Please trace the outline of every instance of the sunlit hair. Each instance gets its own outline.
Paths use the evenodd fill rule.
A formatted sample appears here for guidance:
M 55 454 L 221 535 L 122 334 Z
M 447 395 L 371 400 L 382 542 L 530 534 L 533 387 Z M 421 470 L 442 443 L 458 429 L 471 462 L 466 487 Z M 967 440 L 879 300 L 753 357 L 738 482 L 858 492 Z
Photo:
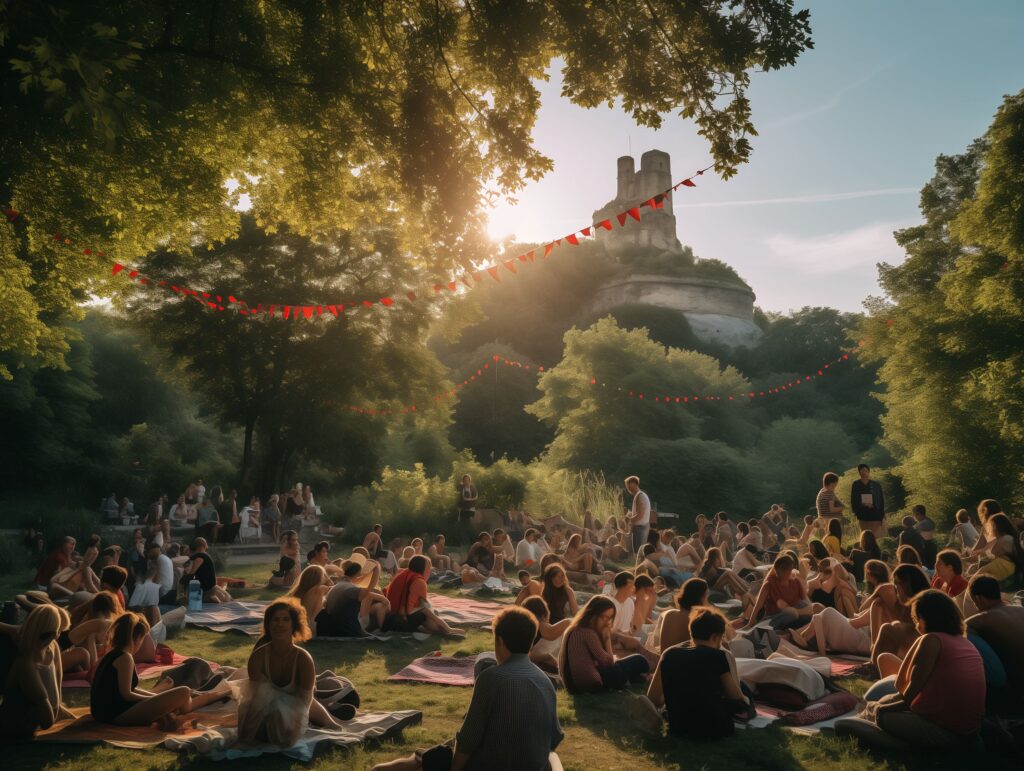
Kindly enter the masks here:
M 582 628 L 592 628 L 595 619 L 610 610 L 615 613 L 615 605 L 609 596 L 602 595 L 593 595 L 576 615 L 565 632 L 559 655 L 559 669 L 565 683 L 567 691 L 572 693 L 576 690 L 571 671 L 566 664 L 571 635 L 575 633 Z
M 49 633 L 53 636 L 46 647 L 52 648 L 55 654 L 59 657 L 59 646 L 56 641 L 57 636 L 70 627 L 70 618 L 66 611 L 51 604 L 44 604 L 35 607 L 28 615 L 24 623 L 20 626 L 18 634 L 18 650 L 20 655 L 31 656 L 39 649 L 41 637 Z
M 907 543 L 897 548 L 897 564 L 919 565 L 923 564 L 919 554 L 915 548 Z
M 137 613 L 127 612 L 118 617 L 111 626 L 108 633 L 108 643 L 111 649 L 118 650 L 124 650 L 128 648 L 137 640 L 149 632 L 150 626 L 145 617 Z
M 889 567 L 883 561 L 876 559 L 869 559 L 864 566 L 864 571 L 865 577 L 870 576 L 874 578 L 876 586 L 890 582 L 891 577 Z
M 1003 512 L 1001 505 L 996 499 L 984 499 L 978 503 L 977 512 L 982 523 L 985 524 L 989 517 Z
M 569 581 L 564 569 L 561 565 L 556 563 L 549 566 L 544 570 L 542 579 L 543 587 L 541 595 L 547 604 L 552 618 L 552 622 L 556 623 L 564 618 L 566 614 L 565 608 L 569 600 Z M 561 575 L 563 579 L 563 584 L 560 588 L 554 584 L 554 580 L 557 575 Z
M 324 584 L 326 577 L 326 572 L 322 566 L 318 565 L 310 565 L 302 571 L 297 582 L 285 596 L 296 598 L 301 601 L 309 591 Z
M 903 601 L 906 606 L 916 595 L 930 587 L 930 582 L 921 567 L 911 564 L 900 564 L 893 570 L 893 583 L 904 597 Z
M 287 596 L 273 601 L 265 610 L 263 621 L 263 632 L 255 647 L 270 641 L 270 629 L 273 616 L 279 611 L 283 610 L 288 612 L 291 620 L 292 630 L 292 640 L 296 643 L 308 640 L 313 636 L 309 627 L 305 610 L 299 601 L 293 597 Z
M 682 609 L 689 610 L 694 607 L 702 604 L 709 591 L 709 586 L 707 582 L 700 578 L 691 578 L 684 582 L 682 586 L 676 594 L 673 601 L 677 608 Z

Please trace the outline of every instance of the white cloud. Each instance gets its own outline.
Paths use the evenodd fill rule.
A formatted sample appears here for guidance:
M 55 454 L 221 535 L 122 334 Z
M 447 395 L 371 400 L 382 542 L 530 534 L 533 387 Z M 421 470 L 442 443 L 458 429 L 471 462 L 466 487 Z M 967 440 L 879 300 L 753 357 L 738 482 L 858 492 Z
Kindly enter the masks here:
M 850 200 L 886 196 L 906 195 L 919 192 L 919 187 L 898 187 L 859 191 L 854 191 L 834 193 L 812 194 L 772 198 L 678 204 L 673 205 L 673 209 L 708 208 L 714 208 L 759 205 L 787 204 L 796 203 L 800 204 Z
M 902 251 L 893 238 L 892 232 L 910 224 L 906 222 L 880 222 L 859 227 L 854 229 L 818 235 L 803 235 L 780 233 L 769 236 L 764 240 L 769 250 L 782 263 L 810 274 L 834 274 L 871 267 L 880 261 L 901 262 Z

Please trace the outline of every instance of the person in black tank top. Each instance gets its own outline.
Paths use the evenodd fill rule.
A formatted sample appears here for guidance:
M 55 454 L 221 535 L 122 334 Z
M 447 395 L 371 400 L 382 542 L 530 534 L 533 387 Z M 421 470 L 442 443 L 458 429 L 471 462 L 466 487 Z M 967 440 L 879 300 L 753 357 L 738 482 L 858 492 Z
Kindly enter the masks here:
M 189 583 L 194 579 L 198 581 L 203 591 L 203 601 L 209 603 L 222 603 L 231 601 L 232 597 L 226 590 L 217 585 L 215 568 L 212 557 L 207 551 L 208 547 L 207 541 L 203 538 L 195 538 L 192 548 L 193 555 L 190 565 L 190 572 L 184 574 L 180 582 L 187 595 Z
M 121 615 L 111 627 L 110 638 L 111 649 L 100 662 L 93 680 L 90 695 L 90 710 L 93 718 L 99 722 L 124 726 L 148 726 L 156 722 L 172 722 L 175 714 L 191 712 L 223 698 L 230 690 L 227 685 L 209 692 L 193 695 L 188 687 L 183 686 L 156 693 L 139 689 L 133 654 L 140 648 L 149 632 L 149 624 L 143 616 L 130 612 Z M 126 678 L 130 667 L 130 686 L 121 679 Z

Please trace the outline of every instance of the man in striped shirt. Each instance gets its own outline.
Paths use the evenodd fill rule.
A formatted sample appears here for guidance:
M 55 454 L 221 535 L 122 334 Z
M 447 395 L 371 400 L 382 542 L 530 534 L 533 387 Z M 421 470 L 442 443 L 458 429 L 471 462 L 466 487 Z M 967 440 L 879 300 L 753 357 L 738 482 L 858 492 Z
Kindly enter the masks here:
M 550 680 L 528 657 L 539 626 L 532 614 L 516 605 L 497 613 L 493 622 L 496 665 L 485 669 L 477 668 L 478 674 L 469 708 L 455 739 L 455 746 L 439 745 L 405 758 L 376 766 L 374 771 L 401 771 L 416 769 L 447 771 L 482 769 L 498 771 L 541 771 L 548 767 L 549 757 L 564 737 L 557 716 L 555 690 Z

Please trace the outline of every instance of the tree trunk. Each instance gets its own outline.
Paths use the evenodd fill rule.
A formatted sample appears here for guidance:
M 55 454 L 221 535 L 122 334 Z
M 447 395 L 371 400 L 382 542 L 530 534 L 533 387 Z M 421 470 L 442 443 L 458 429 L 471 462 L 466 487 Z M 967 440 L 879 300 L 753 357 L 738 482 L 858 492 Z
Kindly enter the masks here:
M 246 416 L 244 438 L 243 452 L 241 464 L 240 479 L 240 488 L 244 487 L 249 481 L 251 474 L 253 458 L 253 438 L 256 421 L 256 417 L 250 414 Z

